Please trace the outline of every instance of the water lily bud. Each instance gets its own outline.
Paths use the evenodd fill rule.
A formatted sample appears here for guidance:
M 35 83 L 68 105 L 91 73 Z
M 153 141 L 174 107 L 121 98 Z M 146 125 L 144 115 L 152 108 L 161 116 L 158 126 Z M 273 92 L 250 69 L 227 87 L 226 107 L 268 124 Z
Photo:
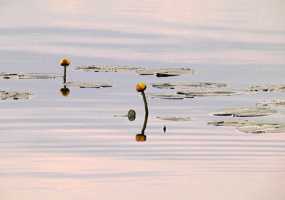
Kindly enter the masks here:
M 69 66 L 71 62 L 70 61 L 69 59 L 65 58 L 64 58 L 60 60 L 60 65 L 66 67 L 64 66 Z
M 136 90 L 139 92 L 143 92 L 146 88 L 147 87 L 145 83 L 141 82 L 136 85 Z

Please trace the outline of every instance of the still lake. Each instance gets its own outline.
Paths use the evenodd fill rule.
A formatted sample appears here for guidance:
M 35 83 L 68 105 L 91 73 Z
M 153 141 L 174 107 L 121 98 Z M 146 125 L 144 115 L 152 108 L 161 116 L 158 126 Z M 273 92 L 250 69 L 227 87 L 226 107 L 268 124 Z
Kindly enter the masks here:
M 216 82 L 227 83 L 231 88 L 244 89 L 253 84 L 284 84 L 285 66 L 285 1 L 281 0 L 142 0 L 138 1 L 130 0 L 21 0 L 0 0 L 0 72 L 34 72 L 63 73 L 58 61 L 66 55 L 73 62 L 68 70 L 68 80 L 104 82 L 112 84 L 111 88 L 89 89 L 72 88 L 68 97 L 61 96 L 62 80 L 0 80 L 0 90 L 13 91 L 30 91 L 33 95 L 32 100 L 0 101 L 0 199 L 5 200 L 120 199 L 130 200 L 157 199 L 206 200 L 210 199 L 253 200 L 285 200 L 285 133 L 253 134 L 240 132 L 234 128 L 209 126 L 207 121 L 216 120 L 210 113 L 226 108 L 244 106 L 253 106 L 257 103 L 278 99 L 285 99 L 285 93 L 208 97 L 178 100 L 152 99 L 149 94 L 160 90 L 151 87 L 150 83 L 173 82 Z M 75 71 L 76 66 L 96 64 L 105 65 L 140 66 L 155 69 L 161 67 L 191 67 L 195 74 L 174 77 L 158 78 L 154 76 L 141 76 L 131 73 L 96 73 Z M 150 112 L 149 122 L 146 131 L 147 141 L 142 143 L 135 142 L 135 135 L 139 133 L 143 122 L 144 112 L 142 98 L 135 90 L 136 82 L 144 81 L 149 86 L 146 91 Z M 175 122 L 159 120 L 157 116 L 182 116 L 191 117 L 191 121 Z M 126 114 L 130 108 L 137 111 L 137 119 L 131 123 L 127 118 L 113 116 Z M 285 121 L 282 117 L 276 115 L 274 120 Z M 163 133 L 163 126 L 167 126 L 167 132 Z

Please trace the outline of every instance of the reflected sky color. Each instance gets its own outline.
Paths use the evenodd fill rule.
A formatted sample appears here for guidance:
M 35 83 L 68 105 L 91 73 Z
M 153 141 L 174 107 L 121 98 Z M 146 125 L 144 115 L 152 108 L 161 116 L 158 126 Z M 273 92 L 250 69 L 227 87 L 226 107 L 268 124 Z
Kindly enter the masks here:
M 232 128 L 209 127 L 206 122 L 214 119 L 208 114 L 226 107 L 254 105 L 268 99 L 285 98 L 284 94 L 259 95 L 192 99 L 183 101 L 162 101 L 149 98 L 150 118 L 146 134 L 148 138 L 146 143 L 135 143 L 135 135 L 140 132 L 144 112 L 141 98 L 134 87 L 137 82 L 144 81 L 148 84 L 166 81 L 197 81 L 224 82 L 235 88 L 244 88 L 251 84 L 284 83 L 285 66 L 285 1 L 281 0 L 147 0 L 28 0 L 16 1 L 1 0 L 0 5 L 0 72 L 48 72 L 61 73 L 63 69 L 58 66 L 58 60 L 63 56 L 71 57 L 72 65 L 68 72 L 68 80 L 76 81 L 85 80 L 112 83 L 114 88 L 95 90 L 72 88 L 69 97 L 62 97 L 58 91 L 62 86 L 62 80 L 0 80 L 0 90 L 29 90 L 34 94 L 33 99 L 27 102 L 0 101 L 0 200 L 23 200 L 108 199 L 140 200 L 151 199 L 244 200 L 285 200 L 285 138 L 284 134 L 252 135 L 241 133 Z M 196 73 L 192 76 L 171 77 L 167 80 L 126 74 L 98 74 L 73 71 L 75 66 L 94 64 L 146 66 L 151 68 L 162 67 L 192 67 Z M 191 116 L 192 122 L 165 122 L 156 118 L 157 115 L 178 115 Z M 136 109 L 137 119 L 130 123 L 126 118 L 114 118 L 114 115 L 125 115 L 129 109 Z M 158 91 L 153 88 L 148 87 L 147 94 Z M 167 125 L 167 135 L 162 132 L 163 125 Z M 273 119 L 280 119 L 275 115 Z
M 182 1 L 176 2 L 171 0 L 163 1 L 158 0 L 152 1 L 133 1 L 129 0 L 121 1 L 92 1 L 84 0 L 60 1 L 56 0 L 42 1 L 28 0 L 20 3 L 11 1 L 4 2 L 1 11 L 1 50 L 22 51 L 27 51 L 31 53 L 65 55 L 95 58 L 112 59 L 129 62 L 139 62 L 146 61 L 163 63 L 168 58 L 172 63 L 189 64 L 254 64 L 265 64 L 284 65 L 284 58 L 285 34 L 283 10 L 285 6 L 284 2 L 277 0 L 269 2 L 265 0 L 259 1 L 230 1 L 224 0 Z M 5 32 L 11 32 L 15 35 L 12 40 Z M 27 5 L 30 9 L 22 9 L 22 5 Z

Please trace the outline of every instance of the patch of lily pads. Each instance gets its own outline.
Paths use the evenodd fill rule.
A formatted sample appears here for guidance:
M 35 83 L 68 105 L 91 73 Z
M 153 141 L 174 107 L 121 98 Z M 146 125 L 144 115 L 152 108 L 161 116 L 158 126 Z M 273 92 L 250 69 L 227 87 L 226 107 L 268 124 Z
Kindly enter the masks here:
M 92 65 L 90 66 L 82 66 L 75 68 L 78 70 L 86 72 L 134 72 L 138 74 L 139 75 L 154 75 L 158 77 L 162 77 L 177 76 L 185 74 L 189 74 L 193 73 L 193 70 L 190 68 L 185 67 L 181 68 L 165 68 L 153 69 L 149 69 L 142 67 L 121 66 L 98 65 Z
M 159 89 L 166 89 L 175 90 L 177 95 L 184 96 L 184 98 L 190 98 L 208 96 L 231 96 L 239 93 L 236 92 L 227 87 L 228 86 L 224 83 L 204 82 L 191 82 L 189 83 L 158 83 L 152 84 L 152 87 Z
M 245 120 L 241 120 L 237 121 L 215 121 L 207 123 L 210 125 L 219 126 L 225 126 L 236 127 L 239 131 L 247 133 L 253 133 L 257 134 L 264 133 L 285 133 L 285 124 L 279 123 L 272 123 L 260 122 Z
M 105 88 L 112 87 L 112 85 L 107 83 L 103 83 L 89 82 L 67 82 L 66 85 L 68 87 L 72 87 L 87 88 L 94 88 L 96 89 L 101 88 Z
M 77 70 L 87 72 L 131 72 L 139 70 L 143 70 L 145 68 L 139 67 L 122 66 L 118 66 L 100 65 L 92 65 L 90 66 L 81 66 L 76 68 Z
M 63 76 L 60 75 L 51 73 L 9 73 L 1 72 L 0 75 L 0 79 L 55 79 Z
M 271 100 L 273 101 L 263 103 L 259 103 L 257 104 L 258 106 L 269 107 L 273 107 L 277 108 L 284 107 L 285 109 L 285 100 Z
M 0 91 L 0 99 L 3 100 L 27 100 L 31 98 L 32 94 L 28 92 L 16 92 L 10 91 L 12 92 L 4 91 Z
M 152 84 L 152 87 L 160 89 L 185 89 L 202 88 L 220 88 L 227 87 L 227 84 L 223 83 L 205 82 L 199 82 L 181 83 L 172 83 L 166 82 L 168 83 L 156 83 Z
M 249 87 L 248 90 L 250 92 L 285 92 L 285 84 L 273 84 L 271 85 L 254 85 Z
M 255 106 L 257 107 L 250 107 L 234 108 L 226 109 L 222 111 L 214 113 L 211 115 L 218 116 L 224 116 L 241 117 L 257 117 L 268 116 L 273 114 L 277 112 L 277 111 L 267 107 Z
M 220 89 L 195 89 L 197 90 L 191 89 L 193 90 L 183 90 L 177 91 L 177 94 L 184 95 L 185 95 L 186 98 L 200 97 L 213 96 L 229 96 L 236 95 L 237 93 L 233 91 Z

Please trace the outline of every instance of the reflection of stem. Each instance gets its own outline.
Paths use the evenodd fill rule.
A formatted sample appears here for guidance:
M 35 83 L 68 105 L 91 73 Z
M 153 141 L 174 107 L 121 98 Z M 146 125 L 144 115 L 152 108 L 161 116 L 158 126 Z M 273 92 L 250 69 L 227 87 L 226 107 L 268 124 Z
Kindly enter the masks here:
M 148 117 L 148 107 L 146 97 L 144 91 L 142 91 L 142 93 L 145 109 L 145 117 L 143 126 L 142 131 L 141 133 L 144 134 L 146 128 Z
M 65 85 L 66 82 L 66 67 L 68 66 L 64 66 L 64 76 L 63 79 Z

